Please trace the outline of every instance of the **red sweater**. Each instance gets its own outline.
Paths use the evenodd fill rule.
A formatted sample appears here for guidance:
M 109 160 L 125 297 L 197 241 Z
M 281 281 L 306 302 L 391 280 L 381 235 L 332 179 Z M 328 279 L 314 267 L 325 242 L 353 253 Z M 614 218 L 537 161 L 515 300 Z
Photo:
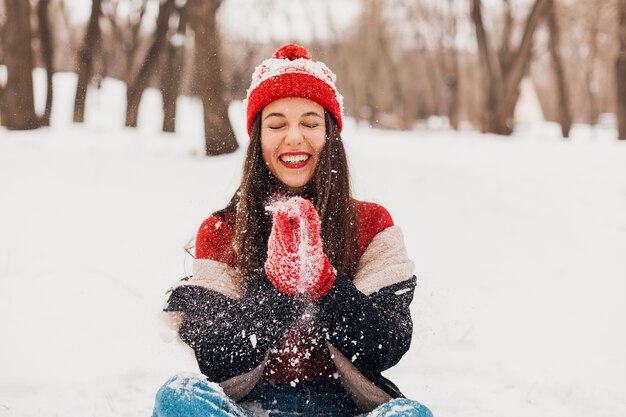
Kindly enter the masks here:
M 263 381 L 280 384 L 309 379 L 323 379 L 335 377 L 335 369 L 324 340 L 322 329 L 317 329 L 311 322 L 310 318 L 306 314 L 297 320 L 293 328 L 287 332 L 278 345 L 271 349 L 264 375 Z M 210 259 L 221 261 L 224 253 L 231 243 L 234 236 L 234 230 L 228 223 L 216 216 L 212 215 L 203 222 L 198 232 L 196 240 L 196 259 Z M 383 230 L 393 225 L 393 221 L 387 210 L 378 204 L 353 200 L 357 214 L 358 226 L 357 257 L 361 257 L 375 236 Z M 234 257 L 226 262 L 232 267 L 236 267 L 236 260 Z

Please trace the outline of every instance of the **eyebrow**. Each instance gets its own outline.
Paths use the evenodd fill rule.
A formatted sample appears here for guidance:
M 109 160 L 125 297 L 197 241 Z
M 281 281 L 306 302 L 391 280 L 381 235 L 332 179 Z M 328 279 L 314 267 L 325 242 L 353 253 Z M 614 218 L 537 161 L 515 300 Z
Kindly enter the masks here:
M 264 117 L 263 120 L 265 120 L 270 117 L 287 117 L 282 113 L 276 112 L 272 112 Z M 323 118 L 318 113 L 314 111 L 310 111 L 310 112 L 303 113 L 300 117 L 304 117 L 313 116 L 320 118 Z

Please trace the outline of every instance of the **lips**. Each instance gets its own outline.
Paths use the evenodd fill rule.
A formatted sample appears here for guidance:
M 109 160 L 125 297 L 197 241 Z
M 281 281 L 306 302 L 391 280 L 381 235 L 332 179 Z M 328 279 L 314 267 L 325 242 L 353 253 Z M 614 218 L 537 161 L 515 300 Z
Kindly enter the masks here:
M 294 169 L 301 168 L 306 166 L 311 157 L 311 155 L 307 153 L 303 152 L 287 152 L 282 154 L 278 158 L 282 165 L 290 169 Z

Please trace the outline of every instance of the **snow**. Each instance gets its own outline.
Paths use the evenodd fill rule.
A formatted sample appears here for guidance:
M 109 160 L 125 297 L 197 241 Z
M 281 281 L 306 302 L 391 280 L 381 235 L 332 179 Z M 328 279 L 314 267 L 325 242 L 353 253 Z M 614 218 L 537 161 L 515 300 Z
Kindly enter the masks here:
M 383 203 L 404 231 L 408 253 L 415 263 L 419 282 L 412 308 L 415 328 L 412 348 L 398 365 L 385 373 L 409 397 L 427 405 L 437 417 L 486 417 L 539 415 L 555 417 L 626 416 L 626 335 L 623 330 L 626 313 L 626 215 L 626 144 L 616 141 L 614 129 L 575 126 L 570 141 L 559 139 L 559 127 L 548 123 L 527 125 L 513 137 L 439 131 L 387 132 L 363 127 L 347 119 L 344 134 L 357 198 Z M 237 187 L 244 149 L 227 156 L 204 158 L 201 115 L 197 101 L 181 98 L 177 134 L 160 133 L 160 98 L 150 89 L 140 110 L 139 130 L 123 127 L 124 88 L 120 83 L 105 79 L 102 91 L 90 90 L 85 127 L 70 124 L 75 81 L 68 74 L 57 74 L 53 127 L 26 132 L 0 132 L 0 417 L 44 416 L 91 417 L 150 415 L 155 392 L 174 374 L 199 371 L 189 350 L 176 343 L 166 343 L 159 313 L 167 290 L 174 282 L 190 273 L 190 260 L 183 247 L 209 213 L 224 206 Z M 246 145 L 245 116 L 240 103 L 232 103 L 231 116 L 241 145 Z M 37 74 L 37 91 L 42 92 L 41 74 Z
M 522 81 L 520 87 L 520 93 L 518 101 L 517 101 L 514 113 L 514 120 L 519 124 L 528 124 L 540 122 L 544 120 L 543 112 L 541 106 L 541 104 L 531 77 L 527 76 Z
M 304 217 L 301 217 L 299 223 L 300 244 L 298 246 L 298 257 L 300 262 L 299 269 L 299 276 L 296 284 L 299 293 L 306 293 L 307 287 L 311 288 L 314 277 L 311 271 L 315 271 L 315 263 L 322 257 L 315 257 L 308 233 L 308 229 Z
M 185 39 L 186 41 L 185 35 L 178 33 L 177 33 L 170 38 L 170 44 L 174 47 L 182 47 L 185 43 Z

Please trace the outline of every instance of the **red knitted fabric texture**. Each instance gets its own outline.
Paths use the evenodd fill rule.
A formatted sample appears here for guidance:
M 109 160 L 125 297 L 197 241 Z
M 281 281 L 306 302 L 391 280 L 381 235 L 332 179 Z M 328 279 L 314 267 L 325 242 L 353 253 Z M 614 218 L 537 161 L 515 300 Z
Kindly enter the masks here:
M 342 130 L 342 119 L 340 106 L 336 98 L 336 93 L 334 89 L 322 80 L 310 74 L 295 72 L 291 72 L 278 75 L 267 79 L 252 91 L 248 99 L 247 110 L 247 121 L 248 133 L 250 133 L 254 119 L 259 112 L 268 104 L 279 99 L 290 97 L 296 97 L 309 99 L 319 104 L 330 112 L 334 118 L 340 131 Z
M 281 59 L 286 59 L 293 60 L 301 58 L 307 59 L 311 59 L 309 52 L 303 47 L 299 45 L 295 44 L 287 44 L 280 47 L 272 56 L 272 58 Z
M 305 294 L 313 300 L 320 298 L 328 292 L 333 285 L 336 277 L 334 269 L 330 264 L 324 252 L 320 234 L 321 229 L 319 216 L 311 201 L 296 195 L 276 206 L 273 215 L 272 229 L 268 242 L 267 259 L 265 263 L 265 270 L 268 278 L 277 289 L 289 295 Z
M 195 257 L 198 259 L 210 259 L 218 261 L 222 261 L 225 252 L 230 245 L 234 237 L 234 230 L 225 220 L 213 214 L 202 223 L 197 233 L 195 249 Z M 224 261 L 231 267 L 236 267 L 236 258 L 233 256 Z

